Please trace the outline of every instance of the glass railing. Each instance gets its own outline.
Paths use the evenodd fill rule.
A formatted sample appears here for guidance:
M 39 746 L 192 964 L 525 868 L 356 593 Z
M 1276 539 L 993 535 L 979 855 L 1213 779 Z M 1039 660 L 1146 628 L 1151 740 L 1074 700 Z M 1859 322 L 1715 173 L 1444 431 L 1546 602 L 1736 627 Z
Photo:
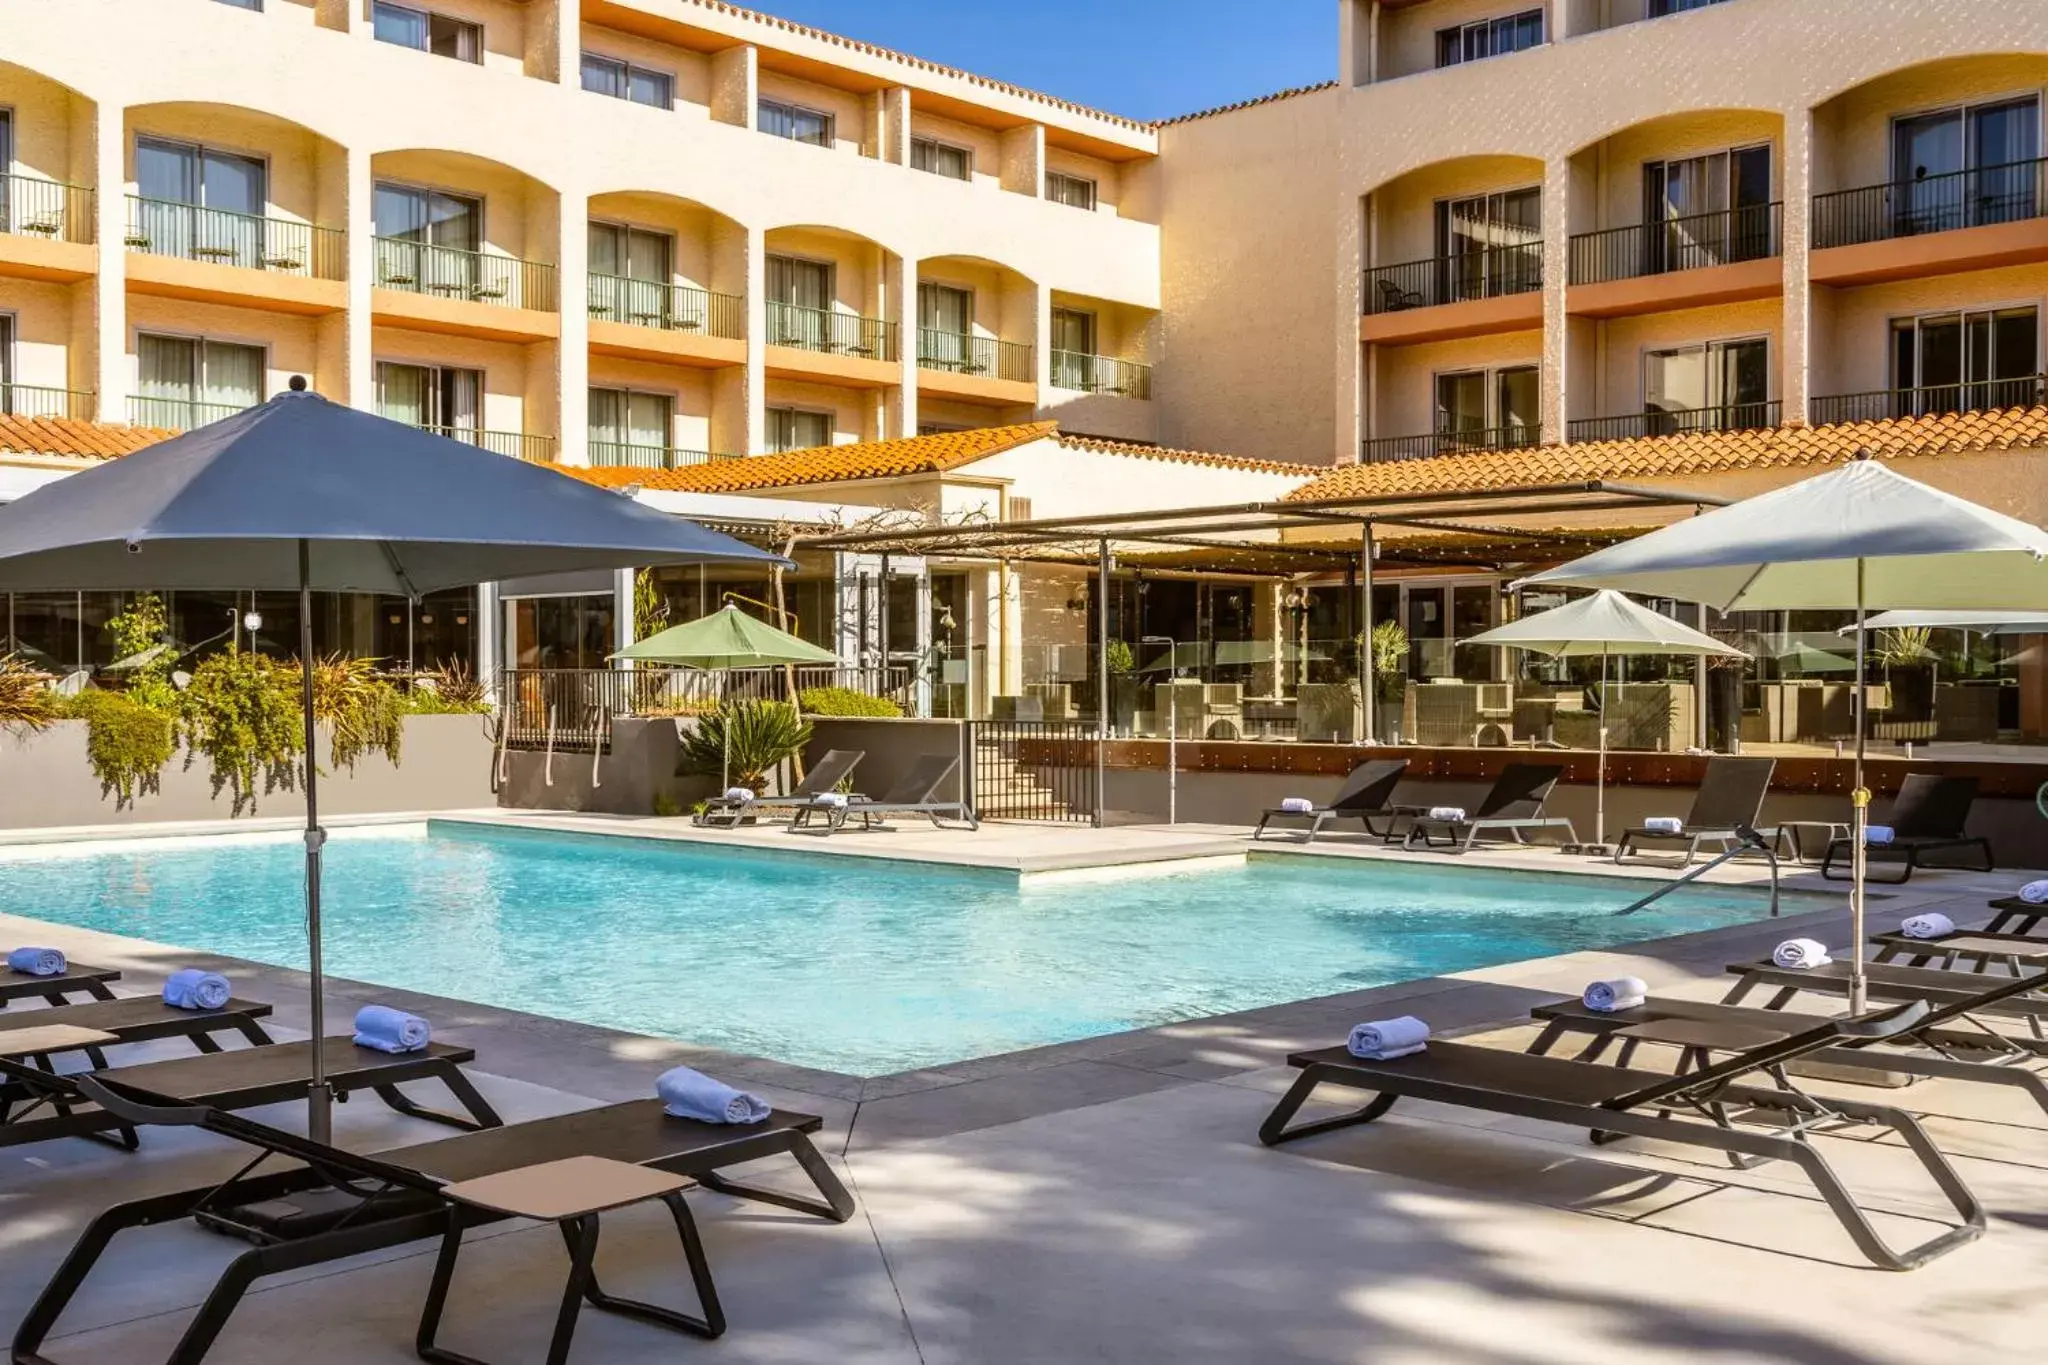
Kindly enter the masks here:
M 1813 244 L 1816 250 L 2048 216 L 2048 159 L 2033 159 L 1818 195 L 1813 200 Z
M 96 398 L 93 392 L 0 381 L 0 414 L 31 418 L 65 418 L 81 420 L 95 420 L 97 411 Z
M 742 298 L 679 285 L 594 273 L 588 279 L 588 307 L 591 318 L 660 330 L 681 331 L 738 340 L 745 337 L 745 306 Z
M 16 175 L 0 175 L 0 233 L 37 237 L 47 240 L 91 244 L 94 240 L 94 191 L 90 188 Z
M 374 285 L 383 288 L 521 309 L 552 311 L 557 307 L 554 266 L 505 256 L 430 245 L 393 238 L 376 238 Z
M 252 403 L 218 403 L 181 398 L 135 396 L 129 399 L 129 422 L 134 425 L 174 431 L 186 431 L 207 425 L 246 410 Z
M 341 280 L 345 274 L 345 234 L 337 229 L 168 201 L 129 196 L 124 243 L 131 251 L 327 280 Z
M 1035 382 L 1033 349 L 1030 345 L 930 328 L 920 328 L 918 334 L 920 368 L 1022 382 Z
M 1369 268 L 1365 272 L 1363 310 L 1368 315 L 1400 312 L 1418 308 L 1518 294 L 1542 288 L 1542 243 L 1534 235 L 1523 241 L 1410 262 Z
M 1570 283 L 1577 286 L 1777 257 L 1781 252 L 1782 204 L 1774 202 L 1572 236 L 1570 243 Z
M 550 463 L 554 461 L 555 441 L 553 437 L 515 432 L 483 430 L 471 427 L 419 424 L 419 429 L 504 455 L 535 463 Z
M 2038 374 L 2012 378 L 1812 397 L 1808 404 L 1808 421 L 1815 426 L 1940 414 L 1986 411 L 2039 406 L 2048 401 L 2048 378 Z
M 1604 418 L 1576 420 L 1567 424 L 1567 440 L 1574 442 L 1618 440 L 1705 431 L 1736 431 L 1774 428 L 1780 424 L 1781 404 L 1776 400 L 1680 410 L 1655 411 Z
M 1095 393 L 1107 393 L 1139 399 L 1149 399 L 1151 395 L 1151 367 L 1145 364 L 1108 357 L 1055 349 L 1051 355 L 1051 384 L 1056 387 Z
M 886 361 L 898 360 L 896 323 L 837 311 L 771 301 L 766 305 L 767 344 Z
M 1364 464 L 1429 458 L 1440 455 L 1533 447 L 1540 442 L 1540 427 L 1531 425 L 1513 425 L 1496 428 L 1473 428 L 1421 435 L 1368 439 L 1361 443 L 1361 460 Z
M 623 467 L 663 470 L 739 458 L 735 455 L 686 449 L 670 446 L 616 442 L 593 436 L 588 443 L 589 464 L 596 467 Z

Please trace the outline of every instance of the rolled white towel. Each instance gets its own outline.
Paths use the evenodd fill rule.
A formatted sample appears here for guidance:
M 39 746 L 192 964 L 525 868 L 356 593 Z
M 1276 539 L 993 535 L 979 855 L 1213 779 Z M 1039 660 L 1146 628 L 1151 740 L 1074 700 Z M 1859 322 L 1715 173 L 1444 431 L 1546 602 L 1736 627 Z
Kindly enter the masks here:
M 1893 842 L 1895 835 L 1894 827 L 1882 825 L 1866 826 L 1865 833 L 1866 845 L 1887 845 Z
M 1833 961 L 1822 941 L 1810 938 L 1796 938 L 1781 943 L 1773 950 L 1772 960 L 1778 967 L 1797 970 L 1806 970 L 1828 965 Z
M 1427 812 L 1425 817 L 1431 821 L 1449 823 L 1463 823 L 1466 818 L 1466 811 L 1463 807 L 1447 806 L 1433 806 Z
M 2020 888 L 2017 894 L 2020 900 L 2029 904 L 2041 904 L 2048 903 L 2048 880 L 2038 880 L 2029 883 Z
M 835 808 L 844 808 L 848 803 L 848 798 L 845 793 L 837 792 L 827 792 L 813 796 L 811 804 L 817 806 Z
M 1905 918 L 1900 925 L 1900 931 L 1907 937 L 1917 939 L 1937 939 L 1954 933 L 1956 926 L 1951 918 L 1939 912 L 1926 912 Z
M 1677 835 L 1683 832 L 1683 820 L 1677 817 L 1660 817 L 1649 817 L 1643 821 L 1643 829 L 1650 834 Z
M 1412 1016 L 1402 1016 L 1393 1019 L 1365 1022 L 1355 1026 L 1348 1037 L 1347 1047 L 1352 1055 L 1369 1060 L 1390 1060 L 1424 1051 L 1431 1031 L 1424 1021 Z
M 1587 1008 L 1602 1012 L 1612 1012 L 1640 1006 L 1645 1000 L 1648 987 L 1642 979 L 1631 976 L 1593 981 L 1585 989 L 1582 999 Z
M 1297 797 L 1286 797 L 1280 802 L 1279 809 L 1284 812 L 1298 814 L 1312 813 L 1315 809 L 1313 801 L 1307 798 Z
M 742 803 L 753 801 L 756 797 L 756 793 L 752 790 L 738 785 L 727 789 L 724 794 L 724 800 Z

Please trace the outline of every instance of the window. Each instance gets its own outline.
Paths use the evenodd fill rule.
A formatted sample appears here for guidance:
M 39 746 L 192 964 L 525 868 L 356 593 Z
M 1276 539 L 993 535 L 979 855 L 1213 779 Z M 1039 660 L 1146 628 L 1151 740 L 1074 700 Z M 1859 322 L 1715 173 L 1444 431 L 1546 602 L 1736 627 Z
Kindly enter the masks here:
M 1446 446 L 1479 448 L 1534 445 L 1540 434 L 1540 392 L 1538 367 L 1533 365 L 1437 374 L 1434 435 L 1447 439 Z
M 770 254 L 765 261 L 770 343 L 822 350 L 827 346 L 834 281 L 831 263 Z
M 1646 274 L 1767 258 L 1778 253 L 1770 209 L 1772 201 L 1771 147 L 1765 144 L 1677 160 L 1644 163 L 1644 223 L 1665 225 L 1662 231 L 1648 233 L 1645 243 Z
M 480 199 L 382 182 L 374 186 L 373 201 L 377 285 L 423 292 L 445 293 L 454 297 L 472 296 L 481 286 L 479 255 L 483 206 Z
M 592 221 L 588 226 L 589 310 L 593 317 L 630 324 L 669 326 L 674 323 L 674 292 L 672 282 L 673 238 L 670 234 L 618 224 Z
M 1509 16 L 1448 27 L 1437 32 L 1437 64 L 1439 68 L 1505 54 L 1540 45 L 1544 42 L 1544 14 L 1540 8 Z
M 589 439 L 593 464 L 662 466 L 672 446 L 674 398 L 670 395 L 622 389 L 591 387 L 589 391 Z
M 830 114 L 762 98 L 758 104 L 758 126 L 760 131 L 778 137 L 822 147 L 830 147 L 834 139 L 834 119 Z
M 199 338 L 139 333 L 137 339 L 139 390 L 134 418 L 141 424 L 180 430 L 209 423 L 262 402 L 267 358 L 262 346 L 226 343 Z
M 586 91 L 662 109 L 673 109 L 673 77 L 667 73 L 636 66 L 626 62 L 586 52 L 581 57 L 582 86 Z
M 483 59 L 483 31 L 481 25 L 426 11 L 390 3 L 386 0 L 375 0 L 373 7 L 373 34 L 376 40 L 471 63 L 481 63 Z
M 1056 387 L 1089 390 L 1096 388 L 1096 317 L 1091 311 L 1055 307 L 1051 312 L 1052 356 L 1052 382 Z
M 1438 296 L 1445 303 L 1521 292 L 1540 287 L 1542 252 L 1540 236 L 1540 188 L 1528 187 L 1436 203 L 1438 254 L 1444 263 Z
M 939 284 L 926 283 L 918 285 L 919 361 L 925 365 L 960 372 L 975 369 L 973 341 L 974 315 L 974 293 L 970 290 Z
M 375 371 L 377 411 L 381 416 L 467 442 L 479 443 L 482 433 L 483 371 L 473 369 L 378 362 Z
M 136 143 L 137 203 L 130 244 L 143 251 L 254 268 L 263 265 L 267 169 L 263 160 L 181 142 L 139 136 Z
M 785 407 L 771 407 L 766 410 L 766 434 L 768 450 L 772 453 L 813 448 L 832 444 L 834 417 L 833 413 Z
M 1769 426 L 1768 342 L 1764 337 L 1713 342 L 1646 353 L 1643 386 L 1646 435 L 1660 435 L 1693 430 L 1731 430 Z
M 1893 122 L 1894 211 L 1900 235 L 2027 219 L 2038 215 L 2037 160 L 2041 154 L 2040 97 L 2028 97 L 1900 117 Z
M 971 149 L 947 144 L 926 137 L 913 137 L 911 144 L 911 165 L 913 169 L 964 181 L 971 180 L 973 157 Z
M 1957 312 L 1898 319 L 1892 323 L 1892 384 L 1898 394 L 1895 417 L 1940 412 L 1988 410 L 2041 402 L 2041 388 L 2035 377 L 2042 372 L 2037 307 L 2020 308 Z
M 1095 180 L 1065 173 L 1048 171 L 1045 178 L 1045 196 L 1049 201 L 1066 206 L 1092 211 L 1097 208 L 1097 184 Z
M 1652 18 L 1662 17 L 1681 12 L 1700 9 L 1716 4 L 1725 3 L 1725 0 L 1648 0 L 1647 17 Z

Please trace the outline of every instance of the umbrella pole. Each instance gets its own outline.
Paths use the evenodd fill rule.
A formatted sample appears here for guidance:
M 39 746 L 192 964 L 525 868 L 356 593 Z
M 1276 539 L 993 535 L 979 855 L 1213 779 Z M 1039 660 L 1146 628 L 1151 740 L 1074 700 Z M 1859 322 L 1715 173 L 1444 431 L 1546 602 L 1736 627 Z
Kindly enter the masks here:
M 1596 778 L 1596 846 L 1604 855 L 1605 849 L 1604 822 L 1604 785 L 1608 738 L 1608 683 L 1608 654 L 1603 648 L 1600 687 L 1600 696 L 1598 772 Z
M 1867 985 L 1865 973 L 1865 931 L 1868 809 L 1871 795 L 1865 785 L 1864 768 L 1867 724 L 1865 560 L 1859 557 L 1856 563 L 1856 687 L 1852 712 L 1856 728 L 1852 794 L 1851 975 L 1850 1013 L 1861 1014 L 1867 1006 Z
M 309 950 L 311 1058 L 312 1074 L 308 1096 L 308 1134 L 315 1142 L 330 1143 L 332 1094 L 326 1078 L 322 1042 L 325 1036 L 324 993 L 321 930 L 321 891 L 322 849 L 326 838 L 318 819 L 316 743 L 310 547 L 308 539 L 298 541 L 300 640 L 304 757 L 303 777 L 306 819 L 304 838 L 306 853 L 306 924 Z

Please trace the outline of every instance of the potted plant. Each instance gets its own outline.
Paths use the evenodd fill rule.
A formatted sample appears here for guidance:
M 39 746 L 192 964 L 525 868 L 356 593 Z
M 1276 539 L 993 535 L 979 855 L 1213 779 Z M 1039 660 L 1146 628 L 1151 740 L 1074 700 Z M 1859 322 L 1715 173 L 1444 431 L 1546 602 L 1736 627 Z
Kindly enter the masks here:
M 1375 701 L 1378 707 L 1399 707 L 1405 687 L 1410 648 L 1409 635 L 1398 621 L 1387 620 L 1375 624 L 1372 633 L 1370 653 Z
M 1871 657 L 1882 667 L 1890 692 L 1890 703 L 1883 723 L 1893 738 L 1932 738 L 1936 669 L 1931 630 L 1922 626 L 1880 630 Z M 1925 728 L 1910 732 L 1898 731 L 1899 725 Z
M 778 766 L 801 753 L 811 737 L 811 725 L 786 701 L 734 700 L 701 717 L 694 728 L 682 735 L 677 775 L 707 775 L 725 784 L 763 792 L 769 776 Z
M 1133 732 L 1141 688 L 1140 680 L 1134 676 L 1135 661 L 1132 647 L 1121 639 L 1111 639 L 1107 645 L 1106 662 L 1110 678 L 1111 729 L 1115 733 L 1128 735 Z

